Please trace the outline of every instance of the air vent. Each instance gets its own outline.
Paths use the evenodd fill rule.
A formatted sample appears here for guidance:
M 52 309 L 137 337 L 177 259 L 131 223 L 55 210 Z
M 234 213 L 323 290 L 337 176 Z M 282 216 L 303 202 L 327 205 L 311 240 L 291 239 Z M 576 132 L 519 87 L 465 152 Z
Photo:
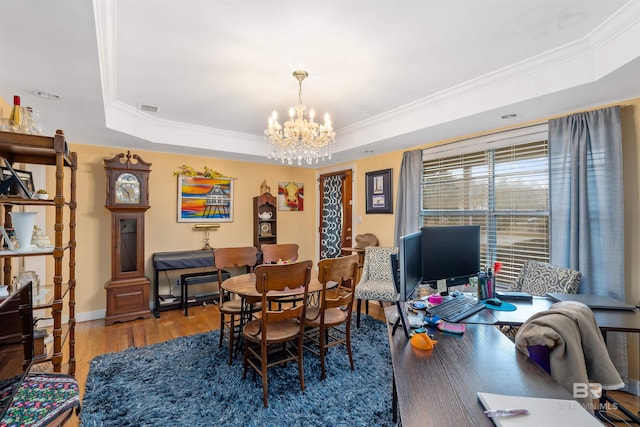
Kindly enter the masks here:
M 55 93 L 50 92 L 42 90 L 35 90 L 34 93 L 36 95 L 43 98 L 53 100 L 60 100 L 61 96 Z
M 137 106 L 140 111 L 155 113 L 158 111 L 158 107 L 144 104 L 140 103 L 138 103 Z

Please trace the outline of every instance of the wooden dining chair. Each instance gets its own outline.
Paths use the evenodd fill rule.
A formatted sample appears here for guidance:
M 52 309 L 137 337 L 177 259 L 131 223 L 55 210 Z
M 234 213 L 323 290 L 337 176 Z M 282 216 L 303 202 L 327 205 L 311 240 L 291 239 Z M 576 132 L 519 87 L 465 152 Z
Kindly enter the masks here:
M 256 280 L 256 289 L 261 295 L 261 317 L 246 324 L 243 329 L 243 335 L 245 342 L 243 380 L 249 366 L 262 377 L 264 407 L 268 407 L 268 379 L 267 370 L 271 367 L 293 361 L 297 362 L 301 389 L 304 391 L 303 349 L 306 304 L 288 307 L 282 310 L 273 310 L 269 308 L 268 300 L 274 293 L 286 291 L 286 289 L 296 289 L 305 300 L 308 294 L 312 264 L 311 260 L 288 264 L 260 265 L 255 268 Z M 269 350 L 277 346 L 280 352 L 270 354 Z
M 214 250 L 214 263 L 217 273 L 219 288 L 219 302 L 218 306 L 220 314 L 220 332 L 219 347 L 222 347 L 223 339 L 225 335 L 228 339 L 229 345 L 229 357 L 228 364 L 231 365 L 233 360 L 234 344 L 236 338 L 240 333 L 240 321 L 235 318 L 242 314 L 242 303 L 241 299 L 235 298 L 233 294 L 224 290 L 221 285 L 223 280 L 223 271 L 227 271 L 230 275 L 246 273 L 252 272 L 257 262 L 257 250 L 254 246 L 244 247 L 218 248 Z M 246 311 L 246 315 L 260 310 L 260 304 L 247 304 Z
M 261 246 L 262 258 L 262 264 L 272 264 L 283 263 L 285 264 L 295 262 L 298 258 L 298 253 L 299 245 L 292 243 L 287 243 L 283 244 L 264 244 Z M 287 303 L 296 304 L 301 301 L 300 296 L 290 296 L 292 297 L 287 297 L 270 301 L 272 303 L 277 303 L 279 308 L 281 308 L 283 303 Z
M 354 298 L 355 280 L 359 264 L 359 254 L 355 254 L 348 256 L 321 260 L 318 264 L 318 280 L 323 284 L 318 306 L 307 308 L 306 319 L 305 348 L 319 357 L 321 368 L 321 380 L 326 378 L 325 357 L 328 348 L 342 344 L 346 346 L 351 369 L 354 370 L 354 365 L 351 347 L 351 317 Z M 337 283 L 335 287 L 330 286 Z
M 262 258 L 262 264 L 288 263 L 295 262 L 298 257 L 298 253 L 299 245 L 292 243 L 288 243 L 284 244 L 264 244 L 261 246 Z

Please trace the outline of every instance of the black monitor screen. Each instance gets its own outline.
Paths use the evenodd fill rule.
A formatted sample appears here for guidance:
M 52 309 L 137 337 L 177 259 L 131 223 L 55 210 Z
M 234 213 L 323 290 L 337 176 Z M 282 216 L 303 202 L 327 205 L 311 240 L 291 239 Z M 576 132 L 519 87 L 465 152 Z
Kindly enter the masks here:
M 446 280 L 447 287 L 467 284 L 469 278 L 477 275 L 480 270 L 480 226 L 428 226 L 422 228 L 422 267 L 423 283 L 427 283 L 435 288 L 439 280 Z
M 400 237 L 399 246 L 399 258 L 400 286 L 400 300 L 407 301 L 412 298 L 416 287 L 421 284 L 423 275 L 422 274 L 422 231 L 417 232 Z

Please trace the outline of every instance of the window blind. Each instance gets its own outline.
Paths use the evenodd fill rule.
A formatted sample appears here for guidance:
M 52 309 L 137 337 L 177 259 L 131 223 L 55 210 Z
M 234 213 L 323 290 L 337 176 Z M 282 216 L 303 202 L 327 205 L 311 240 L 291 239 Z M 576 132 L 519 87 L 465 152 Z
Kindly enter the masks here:
M 470 145 L 465 141 L 465 149 L 454 155 L 436 156 L 427 148 L 423 153 L 422 199 L 421 216 L 423 226 L 448 225 L 479 225 L 481 232 L 481 265 L 492 265 L 497 261 L 502 262 L 502 268 L 497 277 L 499 287 L 507 287 L 513 284 L 525 260 L 549 261 L 549 204 L 548 145 L 546 134 L 532 133 L 530 138 L 520 138 L 517 144 L 504 144 L 485 141 L 474 152 L 467 149 Z

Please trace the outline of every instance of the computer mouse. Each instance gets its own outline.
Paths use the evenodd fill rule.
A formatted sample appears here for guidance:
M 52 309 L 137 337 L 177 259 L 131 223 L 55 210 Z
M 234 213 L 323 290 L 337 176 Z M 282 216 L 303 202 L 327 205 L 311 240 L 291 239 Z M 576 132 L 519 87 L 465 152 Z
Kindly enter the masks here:
M 502 301 L 497 298 L 491 298 L 486 300 L 485 299 L 486 304 L 492 305 L 495 306 L 500 306 L 502 303 Z

